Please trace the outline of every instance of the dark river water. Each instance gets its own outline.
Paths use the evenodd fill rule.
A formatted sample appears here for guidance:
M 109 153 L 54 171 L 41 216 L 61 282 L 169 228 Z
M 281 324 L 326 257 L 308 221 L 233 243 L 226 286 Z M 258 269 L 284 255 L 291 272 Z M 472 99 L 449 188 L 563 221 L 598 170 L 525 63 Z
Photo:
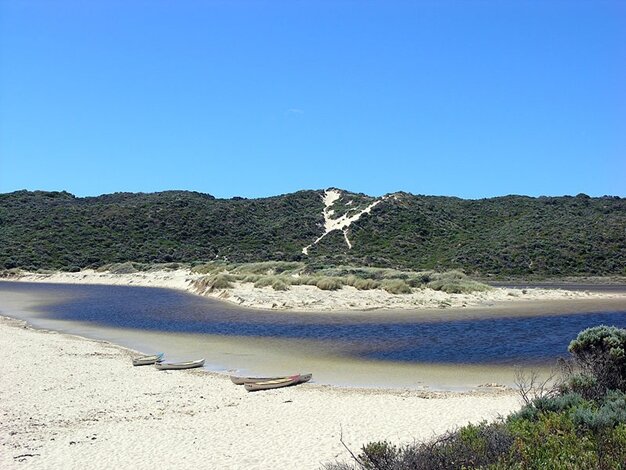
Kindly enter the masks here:
M 50 303 L 35 307 L 39 317 L 125 329 L 249 338 L 265 338 L 319 342 L 336 354 L 363 359 L 411 363 L 528 365 L 549 363 L 567 354 L 567 344 L 584 328 L 601 324 L 626 327 L 626 308 L 604 312 L 526 316 L 509 316 L 461 318 L 402 318 L 382 312 L 344 315 L 338 314 L 312 314 L 260 311 L 239 308 L 213 300 L 168 289 L 110 286 L 38 284 L 0 282 L 0 312 L 12 317 L 12 312 L 3 309 L 2 296 L 16 293 L 50 299 Z

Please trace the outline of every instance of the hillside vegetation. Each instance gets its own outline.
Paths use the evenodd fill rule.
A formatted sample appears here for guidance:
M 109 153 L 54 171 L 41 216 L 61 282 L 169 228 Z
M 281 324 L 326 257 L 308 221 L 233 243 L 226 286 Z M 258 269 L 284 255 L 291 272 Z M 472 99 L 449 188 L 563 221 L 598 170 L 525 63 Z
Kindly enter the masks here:
M 157 263 L 178 262 L 200 264 L 220 259 L 233 263 L 268 261 L 302 261 L 314 270 L 337 266 L 374 266 L 413 271 L 461 269 L 470 274 L 494 275 L 626 275 L 626 199 L 614 197 L 592 198 L 585 195 L 535 198 L 520 196 L 475 200 L 396 193 L 381 199 L 372 210 L 341 231 L 336 229 L 314 244 L 324 232 L 324 191 L 304 191 L 262 199 L 219 199 L 195 192 L 175 191 L 148 194 L 120 193 L 96 197 L 78 198 L 66 192 L 19 191 L 0 195 L 0 268 L 49 269 L 74 270 L 122 262 Z M 334 218 L 350 213 L 378 199 L 342 191 L 340 196 L 330 208 Z M 301 251 L 311 244 L 307 255 Z

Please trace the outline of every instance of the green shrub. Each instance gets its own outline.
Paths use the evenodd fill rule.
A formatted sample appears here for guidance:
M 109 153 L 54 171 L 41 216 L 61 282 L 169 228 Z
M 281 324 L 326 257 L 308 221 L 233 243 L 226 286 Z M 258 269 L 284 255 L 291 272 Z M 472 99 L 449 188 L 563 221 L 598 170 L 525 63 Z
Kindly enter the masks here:
M 626 393 L 626 329 L 602 325 L 584 330 L 570 343 L 568 350 L 573 356 L 575 364 L 579 367 L 583 374 L 592 378 L 586 392 L 588 396 L 595 398 L 601 397 L 609 390 L 620 390 Z
M 222 262 L 211 262 L 195 266 L 190 270 L 194 273 L 201 274 L 214 274 L 228 270 L 227 269 L 227 265 Z
M 333 277 L 327 278 L 322 278 L 317 281 L 316 284 L 317 287 L 322 290 L 337 290 L 343 288 L 343 282 L 341 278 Z
M 304 267 L 304 263 L 300 262 L 274 261 L 262 261 L 264 262 L 245 263 L 239 265 L 232 270 L 236 273 L 249 274 L 266 275 L 279 274 L 290 271 L 301 271 Z
M 398 457 L 399 451 L 396 446 L 386 441 L 370 442 L 361 448 L 361 452 L 358 457 L 362 463 L 364 469 L 369 470 L 373 470 L 391 468 Z
M 130 262 L 124 263 L 117 263 L 109 265 L 106 270 L 113 274 L 130 274 L 137 273 L 139 270 L 137 264 Z
M 378 289 L 380 286 L 380 282 L 372 279 L 357 279 L 352 286 L 359 290 L 369 290 Z
M 255 289 L 256 288 L 260 288 L 272 286 L 274 279 L 272 276 L 261 276 L 254 284 Z
M 233 287 L 232 283 L 233 279 L 231 276 L 224 274 L 217 274 L 213 279 L 210 285 L 211 290 L 218 289 L 229 289 Z
M 245 275 L 242 279 L 242 282 L 251 283 L 255 283 L 263 276 L 251 274 L 247 274 L 249 275 Z
M 411 289 L 409 285 L 405 281 L 398 279 L 386 279 L 382 281 L 380 287 L 389 293 L 394 294 L 407 294 L 411 293 Z
M 573 411 L 572 416 L 574 423 L 581 427 L 589 429 L 597 433 L 610 428 L 614 428 L 622 424 L 626 425 L 626 396 L 623 392 L 617 391 L 610 391 L 603 399 L 599 407 L 579 407 Z
M 445 292 L 449 294 L 463 294 L 467 293 L 487 291 L 493 289 L 489 286 L 472 280 L 444 279 L 438 279 L 429 282 L 426 286 L 434 290 Z
M 289 285 L 283 280 L 279 278 L 278 279 L 274 279 L 271 285 L 274 290 L 279 291 L 284 291 L 289 290 Z
M 576 432 L 576 427 L 568 415 L 551 412 L 539 415 L 538 420 L 519 420 L 511 422 L 509 427 L 514 437 L 514 442 L 507 460 L 517 463 L 520 469 L 541 468 L 552 469 L 557 468 L 580 469 L 578 470 L 597 468 L 597 455 L 595 442 L 591 435 L 581 435 Z

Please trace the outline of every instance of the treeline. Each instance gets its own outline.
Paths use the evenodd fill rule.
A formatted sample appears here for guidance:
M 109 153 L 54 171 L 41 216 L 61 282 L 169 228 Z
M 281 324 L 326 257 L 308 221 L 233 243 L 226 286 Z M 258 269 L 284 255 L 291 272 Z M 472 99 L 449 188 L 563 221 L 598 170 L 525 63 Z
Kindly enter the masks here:
M 514 196 L 477 200 L 424 196 L 399 193 L 386 198 L 350 227 L 347 233 L 353 248 L 348 248 L 343 233 L 335 231 L 310 248 L 308 256 L 301 250 L 323 234 L 323 191 L 304 191 L 262 199 L 219 199 L 196 192 L 172 191 L 157 193 L 118 193 L 96 197 L 78 198 L 66 192 L 19 191 L 0 195 L 0 268 L 49 269 L 73 270 L 129 261 L 148 263 L 178 262 L 196 264 L 219 259 L 231 262 L 282 261 L 303 261 L 313 266 L 361 265 L 416 270 L 439 270 L 460 269 L 472 274 L 569 276 L 574 275 L 626 275 L 626 199 L 615 197 L 590 198 L 586 195 L 536 198 Z M 375 199 L 366 196 L 343 192 L 333 207 L 336 216 L 359 208 Z

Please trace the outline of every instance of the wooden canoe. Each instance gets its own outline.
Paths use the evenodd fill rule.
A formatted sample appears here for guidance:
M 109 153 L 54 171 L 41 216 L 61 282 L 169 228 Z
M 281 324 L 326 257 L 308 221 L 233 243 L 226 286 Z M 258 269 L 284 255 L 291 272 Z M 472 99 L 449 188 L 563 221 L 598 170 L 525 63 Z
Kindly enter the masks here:
M 177 370 L 195 368 L 204 366 L 205 359 L 200 359 L 198 360 L 173 363 L 175 362 L 159 362 L 154 365 L 159 370 Z
M 263 377 L 253 377 L 237 376 L 231 375 L 230 378 L 233 383 L 237 385 L 245 385 L 246 383 L 250 383 L 265 382 L 283 379 L 293 376 L 285 376 Z M 312 374 L 298 374 L 301 378 L 301 383 L 307 382 L 312 378 Z
M 246 383 L 262 382 L 276 380 L 280 379 L 285 378 L 285 376 L 265 377 L 253 377 L 233 376 L 229 376 L 232 382 L 237 385 L 243 385 Z
M 154 364 L 161 361 L 163 357 L 164 353 L 159 353 L 155 355 L 150 355 L 140 356 L 132 359 L 133 366 L 138 366 L 149 365 Z
M 245 389 L 250 392 L 255 391 L 265 390 L 285 387 L 290 386 L 309 381 L 312 377 L 312 374 L 307 374 L 303 375 L 297 374 L 295 375 L 276 379 L 267 381 L 244 383 Z

